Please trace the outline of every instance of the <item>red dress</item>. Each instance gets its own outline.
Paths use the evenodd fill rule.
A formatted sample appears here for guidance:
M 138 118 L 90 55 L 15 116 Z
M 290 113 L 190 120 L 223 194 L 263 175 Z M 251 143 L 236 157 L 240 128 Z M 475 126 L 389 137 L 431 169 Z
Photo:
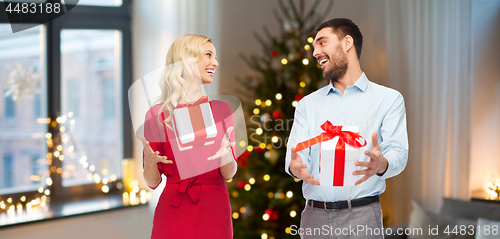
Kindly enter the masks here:
M 229 127 L 234 126 L 231 107 L 223 101 L 212 100 L 210 104 L 214 120 L 217 124 L 217 132 L 214 144 L 191 150 L 191 156 L 180 159 L 173 157 L 179 153 L 177 143 L 169 136 L 173 131 L 162 126 L 158 120 L 158 115 L 161 104 L 157 104 L 148 110 L 144 127 L 144 134 L 153 151 L 159 151 L 161 156 L 167 156 L 167 160 L 172 160 L 173 164 L 158 163 L 159 172 L 167 177 L 167 183 L 158 201 L 153 220 L 152 239 L 190 239 L 209 238 L 220 239 L 233 238 L 231 211 L 228 192 L 223 178 L 218 167 L 201 175 L 182 180 L 177 169 L 179 160 L 190 160 L 194 169 L 220 163 L 220 158 L 208 162 L 207 157 L 213 156 L 220 147 L 224 134 Z M 165 118 L 169 116 L 166 108 L 163 112 Z M 230 141 L 234 143 L 234 132 L 230 137 Z M 236 160 L 235 150 L 232 146 L 233 156 Z

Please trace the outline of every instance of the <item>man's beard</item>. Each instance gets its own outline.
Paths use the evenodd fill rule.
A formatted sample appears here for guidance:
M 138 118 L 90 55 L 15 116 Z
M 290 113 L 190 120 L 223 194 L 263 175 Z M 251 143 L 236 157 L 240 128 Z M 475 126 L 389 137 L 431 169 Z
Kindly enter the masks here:
M 331 80 L 335 82 L 337 82 L 346 74 L 348 67 L 347 59 L 347 55 L 343 52 L 341 47 L 339 46 L 338 46 L 335 57 L 335 59 L 329 59 L 329 64 L 331 64 L 326 70 L 326 72 L 324 72 L 324 77 Z

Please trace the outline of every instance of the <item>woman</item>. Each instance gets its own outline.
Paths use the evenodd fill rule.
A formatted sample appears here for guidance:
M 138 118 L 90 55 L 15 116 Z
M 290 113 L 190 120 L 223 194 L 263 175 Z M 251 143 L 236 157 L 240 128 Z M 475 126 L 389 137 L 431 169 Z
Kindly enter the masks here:
M 219 239 L 232 238 L 233 234 L 232 227 L 231 210 L 225 180 L 233 177 L 237 170 L 236 157 L 234 146 L 233 120 L 231 107 L 227 103 L 220 101 L 209 101 L 202 93 L 202 84 L 207 84 L 213 82 L 213 76 L 218 66 L 215 49 L 210 38 L 199 35 L 188 34 L 180 37 L 174 41 L 167 54 L 166 65 L 159 82 L 162 93 L 156 104 L 147 111 L 144 127 L 145 140 L 143 140 L 144 150 L 143 175 L 148 185 L 154 190 L 161 182 L 161 174 L 167 176 L 167 183 L 159 199 L 155 212 L 151 239 L 166 238 L 215 238 Z M 213 144 L 188 150 L 182 151 L 176 140 L 174 109 L 196 106 L 204 103 L 209 103 L 217 129 L 217 133 Z M 194 169 L 198 170 L 199 175 L 182 180 L 178 173 L 187 170 L 180 168 L 187 163 Z M 202 172 L 205 167 L 214 170 Z

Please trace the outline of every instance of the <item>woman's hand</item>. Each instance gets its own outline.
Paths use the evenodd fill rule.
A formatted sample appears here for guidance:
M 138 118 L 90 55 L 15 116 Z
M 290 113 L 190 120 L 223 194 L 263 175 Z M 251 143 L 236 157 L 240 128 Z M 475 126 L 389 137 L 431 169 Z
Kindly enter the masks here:
M 230 155 L 231 157 L 229 158 L 232 158 L 231 148 L 229 147 L 233 147 L 235 146 L 235 142 L 231 142 L 229 141 L 230 135 L 234 128 L 235 127 L 229 127 L 226 132 L 222 140 L 220 149 L 216 152 L 216 154 L 208 158 L 208 160 L 214 160 L 214 159 Z
M 168 164 L 173 163 L 170 159 L 169 161 L 166 156 L 161 156 L 159 155 L 159 151 L 154 152 L 150 146 L 148 141 L 147 141 L 143 138 L 141 138 L 142 144 L 143 142 L 144 154 L 144 164 L 146 165 L 150 165 L 154 164 L 155 165 L 160 162 Z

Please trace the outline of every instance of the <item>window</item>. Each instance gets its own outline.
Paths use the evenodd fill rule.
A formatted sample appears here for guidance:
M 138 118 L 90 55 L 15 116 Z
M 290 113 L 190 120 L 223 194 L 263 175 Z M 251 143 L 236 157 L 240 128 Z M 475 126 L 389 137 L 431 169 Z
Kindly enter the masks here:
M 5 104 L 5 118 L 9 120 L 14 120 L 15 118 L 16 106 L 12 96 L 8 95 L 7 94 L 8 91 L 4 91 L 5 100 L 4 98 Z
M 112 116 L 121 109 L 121 95 L 114 92 L 120 92 L 121 82 L 116 73 L 120 71 L 122 67 L 114 62 L 120 62 L 122 35 L 119 30 L 85 30 L 63 29 L 61 33 L 61 81 L 63 86 L 67 84 L 61 92 L 62 97 L 61 102 L 63 110 L 63 115 L 73 115 L 70 120 L 70 128 L 63 134 L 72 139 L 63 144 L 63 153 L 64 158 L 63 165 L 63 186 L 70 186 L 117 178 L 121 178 L 121 162 L 123 158 L 122 122 L 122 118 Z
M 104 79 L 102 82 L 103 96 L 102 100 L 104 105 L 103 110 L 103 119 L 109 121 L 111 121 L 115 119 L 115 115 L 116 107 L 115 108 L 116 103 L 114 99 L 116 98 L 115 95 L 115 83 L 113 79 Z
M 11 29 L 9 24 L 0 24 L 0 87 L 5 88 L 3 95 L 0 99 L 0 109 L 3 109 L 5 117 L 0 117 L 0 160 L 4 160 L 0 164 L 0 178 L 3 182 L 0 188 L 0 199 L 2 194 L 7 195 L 23 192 L 36 191 L 42 182 L 48 175 L 43 173 L 48 169 L 48 165 L 31 159 L 33 154 L 44 156 L 47 152 L 44 136 L 47 132 L 47 125 L 40 124 L 39 118 L 47 117 L 46 107 L 42 105 L 47 102 L 47 93 L 45 89 L 45 77 L 40 74 L 40 66 L 44 64 L 45 60 L 42 56 L 43 49 L 40 38 L 45 36 L 45 29 L 39 26 L 14 34 L 7 34 Z M 32 167 L 40 168 L 40 174 L 33 174 Z
M 3 183 L 2 188 L 11 188 L 13 185 L 14 180 L 13 169 L 13 158 L 12 154 L 5 154 L 3 158 L 3 168 L 4 172 Z
M 73 117 L 75 118 L 79 118 L 80 112 L 80 106 L 79 108 L 80 100 L 80 92 L 79 81 L 74 79 L 69 79 L 65 81 L 66 87 L 62 87 L 67 91 L 62 91 L 65 95 L 66 100 L 64 101 L 65 103 L 63 107 L 64 108 L 64 112 L 72 112 Z
M 131 61 L 130 0 L 79 0 L 78 5 L 71 8 L 70 14 L 22 31 L 13 33 L 8 17 L 0 14 L 0 87 L 8 86 L 0 100 L 0 215 L 10 206 L 26 205 L 29 200 L 48 193 L 51 203 L 81 197 L 101 195 L 103 185 L 108 186 L 111 192 L 118 191 L 122 175 L 122 159 L 132 157 L 132 134 L 123 134 L 131 129 L 130 117 L 127 104 L 126 93 L 131 83 Z M 20 28 L 38 22 L 33 18 L 27 18 L 15 23 Z M 57 0 L 44 0 L 50 3 L 60 2 Z M 8 1 L 13 2 L 31 2 L 27 1 Z
M 101 6 L 114 7 L 121 6 L 122 4 L 122 0 L 79 0 L 78 4 L 81 5 Z

